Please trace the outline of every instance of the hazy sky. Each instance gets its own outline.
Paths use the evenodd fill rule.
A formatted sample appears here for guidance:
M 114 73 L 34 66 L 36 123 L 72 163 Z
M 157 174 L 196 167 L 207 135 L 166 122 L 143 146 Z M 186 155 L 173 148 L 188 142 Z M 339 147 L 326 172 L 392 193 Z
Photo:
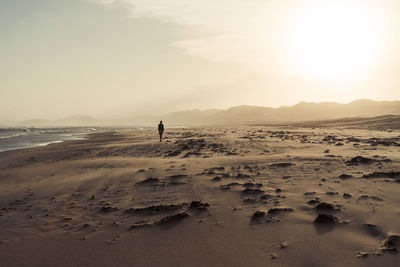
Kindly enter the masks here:
M 318 0 L 69 0 L 0 0 L 0 120 L 18 120 L 34 118 L 54 119 L 70 115 L 83 114 L 99 117 L 128 117 L 148 113 L 156 114 L 185 109 L 225 108 L 241 104 L 271 106 L 291 105 L 301 101 L 325 101 L 348 102 L 362 97 L 380 100 L 400 100 L 400 1 L 396 0 Z

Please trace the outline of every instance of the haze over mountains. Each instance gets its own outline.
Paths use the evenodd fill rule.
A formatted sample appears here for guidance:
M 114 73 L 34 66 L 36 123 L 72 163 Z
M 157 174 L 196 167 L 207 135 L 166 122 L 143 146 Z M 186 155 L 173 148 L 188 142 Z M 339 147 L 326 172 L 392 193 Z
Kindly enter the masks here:
M 149 115 L 133 117 L 129 119 L 121 119 L 105 120 L 81 115 L 69 117 L 53 121 L 49 120 L 35 119 L 18 122 L 3 122 L 0 124 L 4 126 L 23 127 L 61 127 L 84 126 L 153 126 L 161 119 L 168 125 L 218 125 L 241 124 L 274 123 L 280 123 L 299 122 L 321 120 L 328 120 L 353 117 L 373 117 L 387 115 L 400 115 L 400 101 L 376 101 L 361 99 L 345 104 L 330 102 L 317 103 L 307 102 L 301 102 L 292 106 L 284 106 L 276 108 L 253 106 L 238 106 L 223 110 L 211 109 L 213 110 L 186 110 L 158 116 Z

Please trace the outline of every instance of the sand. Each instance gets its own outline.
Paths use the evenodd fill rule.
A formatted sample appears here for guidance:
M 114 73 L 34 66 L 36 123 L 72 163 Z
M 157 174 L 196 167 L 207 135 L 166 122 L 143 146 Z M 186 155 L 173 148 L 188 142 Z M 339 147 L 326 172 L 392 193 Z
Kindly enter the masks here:
M 400 131 L 377 131 L 324 128 L 296 128 L 278 129 L 269 127 L 202 128 L 167 129 L 164 142 L 160 143 L 156 131 L 117 131 L 90 135 L 87 140 L 71 141 L 35 148 L 0 153 L 0 266 L 397 266 L 400 261 L 400 163 Z

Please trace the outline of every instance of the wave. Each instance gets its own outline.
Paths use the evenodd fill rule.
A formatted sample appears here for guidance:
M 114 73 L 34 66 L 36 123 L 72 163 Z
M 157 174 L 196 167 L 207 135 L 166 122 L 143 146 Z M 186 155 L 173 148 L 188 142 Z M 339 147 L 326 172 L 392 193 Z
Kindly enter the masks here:
M 54 143 L 62 142 L 68 140 L 75 140 L 85 138 L 86 134 L 93 133 L 99 130 L 95 128 L 0 128 L 0 152 L 19 149 L 41 146 L 43 146 Z

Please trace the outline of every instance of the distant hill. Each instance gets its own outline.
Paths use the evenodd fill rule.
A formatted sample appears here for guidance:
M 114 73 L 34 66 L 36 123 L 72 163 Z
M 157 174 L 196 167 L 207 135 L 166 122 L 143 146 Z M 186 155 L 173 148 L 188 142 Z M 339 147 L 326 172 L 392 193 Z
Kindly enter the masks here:
M 301 102 L 293 106 L 285 106 L 277 108 L 250 106 L 239 106 L 230 108 L 226 110 L 209 110 L 201 111 L 197 110 L 181 111 L 154 118 L 155 122 L 159 118 L 164 120 L 167 124 L 184 125 L 217 125 L 240 124 L 268 123 L 291 122 L 319 120 L 327 120 L 348 117 L 373 117 L 385 115 L 400 115 L 400 101 L 375 101 L 362 99 L 345 104 L 330 102 L 317 103 Z
M 297 122 L 303 122 L 331 120 L 346 118 L 357 118 L 361 123 L 360 118 L 366 118 L 389 115 L 400 115 L 400 101 L 374 101 L 365 99 L 361 99 L 345 104 L 330 102 L 315 103 L 311 102 L 301 102 L 292 106 L 284 106 L 277 108 L 254 106 L 238 106 L 223 110 L 214 109 L 208 110 L 192 110 L 180 111 L 157 116 L 148 115 L 144 116 L 138 116 L 128 119 L 103 120 L 83 115 L 72 116 L 57 120 L 45 120 L 37 119 L 11 123 L 8 121 L 6 126 L 29 127 L 61 127 L 84 126 L 153 126 L 157 124 L 159 120 L 163 120 L 166 125 L 173 126 L 230 125 L 265 124 L 273 124 Z
M 102 122 L 89 116 L 81 115 L 73 115 L 75 116 L 71 116 L 64 118 L 56 120 L 51 120 L 35 119 L 27 120 L 16 123 L 15 122 L 15 126 L 32 127 L 63 127 L 86 126 L 94 126 L 102 124 Z
M 385 115 L 383 116 L 372 117 L 354 118 L 345 118 L 329 120 L 316 121 L 312 121 L 297 123 L 291 123 L 286 125 L 306 127 L 333 127 L 354 128 L 359 129 L 382 130 L 400 130 L 400 115 Z

